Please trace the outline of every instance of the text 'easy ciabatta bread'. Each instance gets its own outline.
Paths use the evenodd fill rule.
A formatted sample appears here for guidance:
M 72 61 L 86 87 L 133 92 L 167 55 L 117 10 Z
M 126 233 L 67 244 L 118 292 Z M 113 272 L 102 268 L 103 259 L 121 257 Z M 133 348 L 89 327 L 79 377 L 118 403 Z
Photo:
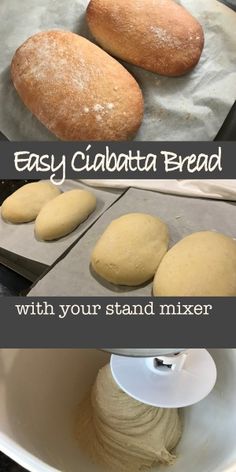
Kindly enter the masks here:
M 87 9 L 87 21 L 90 29 L 97 42 L 106 50 L 113 55 L 135 65 L 158 74 L 169 76 L 180 76 L 194 68 L 200 58 L 204 44 L 204 36 L 202 28 L 198 21 L 184 8 L 172 0 L 91 0 Z
M 16 52 L 13 58 L 11 68 L 11 74 L 14 85 L 19 95 L 26 106 L 49 130 L 62 140 L 127 140 L 134 136 L 141 124 L 143 113 L 143 99 L 141 91 L 136 81 L 124 67 L 100 48 L 86 39 L 71 32 L 54 30 L 38 33 L 28 39 Z

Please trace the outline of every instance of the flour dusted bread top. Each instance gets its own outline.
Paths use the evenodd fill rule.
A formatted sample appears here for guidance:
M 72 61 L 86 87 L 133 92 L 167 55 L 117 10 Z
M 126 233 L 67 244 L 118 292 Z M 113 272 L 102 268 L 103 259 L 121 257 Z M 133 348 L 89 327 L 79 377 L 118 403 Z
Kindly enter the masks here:
M 192 69 L 199 62 L 204 43 L 204 36 L 202 28 L 198 22 L 189 12 L 172 0 L 91 0 L 87 10 L 87 19 L 90 30 L 97 41 L 102 47 L 113 55 L 138 66 L 159 74 L 169 76 L 180 76 Z
M 138 213 L 129 213 L 118 218 L 112 221 L 108 226 L 97 242 L 91 256 L 91 264 L 94 271 L 102 278 L 114 284 L 132 286 L 137 286 L 148 281 L 153 277 L 160 262 L 168 248 L 169 238 L 168 229 L 165 223 L 157 217 L 148 214 Z
M 61 238 L 74 231 L 76 227 L 86 220 L 89 215 L 96 209 L 96 198 L 91 192 L 81 189 L 75 189 L 63 193 L 51 200 L 42 208 L 37 217 L 35 223 L 35 234 L 38 239 L 49 241 Z
M 13 58 L 11 68 L 11 74 L 14 85 L 20 97 L 31 112 L 53 133 L 62 140 L 125 140 L 134 136 L 141 123 L 143 112 L 143 100 L 141 91 L 136 81 L 123 66 L 94 44 L 82 37 L 67 31 L 52 30 L 38 33 L 27 40 L 16 52 Z

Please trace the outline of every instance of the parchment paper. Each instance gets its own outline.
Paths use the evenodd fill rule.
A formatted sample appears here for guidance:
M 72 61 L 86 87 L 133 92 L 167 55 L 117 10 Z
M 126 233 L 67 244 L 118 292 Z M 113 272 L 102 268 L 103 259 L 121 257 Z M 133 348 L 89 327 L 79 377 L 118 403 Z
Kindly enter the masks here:
M 162 77 L 129 65 L 124 64 L 138 80 L 143 90 L 145 102 L 145 117 L 140 130 L 136 137 L 137 140 L 212 140 L 219 130 L 236 98 L 236 68 L 235 61 L 236 39 L 236 13 L 224 5 L 214 0 L 180 0 L 178 1 L 200 20 L 205 32 L 205 48 L 199 65 L 189 74 L 180 78 L 170 78 Z M 15 50 L 31 35 L 39 31 L 56 28 L 68 29 L 91 39 L 83 16 L 89 0 L 55 0 L 1 0 L 0 30 L 1 34 L 0 77 L 0 130 L 11 140 L 52 140 L 56 139 L 25 108 L 18 97 L 9 79 L 9 66 Z
M 90 255 L 97 241 L 109 223 L 114 219 L 126 213 L 133 212 L 144 212 L 159 216 L 167 223 L 170 231 L 170 247 L 185 236 L 193 232 L 203 230 L 216 230 L 230 236 L 236 237 L 236 226 L 235 222 L 236 210 L 236 205 L 232 203 L 213 201 L 168 195 L 164 195 L 154 192 L 135 189 L 129 189 L 96 223 L 66 256 L 32 288 L 29 295 L 38 296 L 107 296 L 116 295 L 151 296 L 151 283 L 136 288 L 120 287 L 105 282 L 90 271 Z
M 77 188 L 83 188 L 91 191 L 97 197 L 97 205 L 96 209 L 76 230 L 66 237 L 51 242 L 37 241 L 34 235 L 34 222 L 17 225 L 5 223 L 0 216 L 0 252 L 2 248 L 20 256 L 49 266 L 55 262 L 57 258 L 63 254 L 94 222 L 120 195 L 123 191 L 116 189 L 110 191 L 99 189 L 90 189 L 81 183 L 71 180 L 67 180 L 60 188 L 63 192 Z

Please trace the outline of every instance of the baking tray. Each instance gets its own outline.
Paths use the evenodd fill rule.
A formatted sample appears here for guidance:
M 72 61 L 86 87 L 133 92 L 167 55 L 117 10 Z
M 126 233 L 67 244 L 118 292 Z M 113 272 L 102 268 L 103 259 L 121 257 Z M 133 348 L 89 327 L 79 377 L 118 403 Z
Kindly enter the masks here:
M 19 266 L 21 257 L 23 266 L 27 260 L 47 266 L 51 266 L 68 248 L 78 240 L 81 236 L 96 220 L 122 193 L 120 189 L 106 190 L 87 187 L 85 184 L 71 180 L 66 180 L 64 184 L 59 188 L 64 191 L 75 189 L 86 189 L 92 192 L 97 197 L 97 205 L 96 209 L 77 229 L 67 236 L 58 240 L 48 242 L 35 240 L 34 231 L 34 222 L 15 225 L 4 222 L 0 217 L 0 262 L 7 264 L 7 259 L 12 253 L 12 260 Z
M 96 242 L 107 226 L 112 220 L 126 213 L 135 212 L 149 213 L 160 217 L 168 224 L 170 235 L 170 247 L 185 236 L 193 232 L 204 230 L 216 230 L 236 238 L 236 203 L 218 201 L 168 195 L 150 191 L 130 188 L 111 208 L 106 211 L 86 234 L 80 240 L 63 259 L 58 262 L 42 279 L 38 281 L 29 293 L 30 296 L 132 296 L 151 296 L 151 282 L 139 287 L 132 287 L 116 286 L 106 282 L 95 275 L 90 267 L 90 256 Z

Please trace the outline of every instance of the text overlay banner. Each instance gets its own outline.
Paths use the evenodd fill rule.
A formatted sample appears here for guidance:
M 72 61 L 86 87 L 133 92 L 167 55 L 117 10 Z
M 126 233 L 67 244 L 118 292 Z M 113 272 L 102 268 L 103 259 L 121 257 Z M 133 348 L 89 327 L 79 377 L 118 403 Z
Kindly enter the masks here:
M 1 297 L 0 302 L 1 307 L 0 328 L 0 348 L 91 348 L 161 348 L 182 346 L 184 348 L 231 348 L 236 347 L 236 319 L 235 315 L 236 297 L 194 298 L 185 297 L 181 298 L 127 297 L 16 297 Z

